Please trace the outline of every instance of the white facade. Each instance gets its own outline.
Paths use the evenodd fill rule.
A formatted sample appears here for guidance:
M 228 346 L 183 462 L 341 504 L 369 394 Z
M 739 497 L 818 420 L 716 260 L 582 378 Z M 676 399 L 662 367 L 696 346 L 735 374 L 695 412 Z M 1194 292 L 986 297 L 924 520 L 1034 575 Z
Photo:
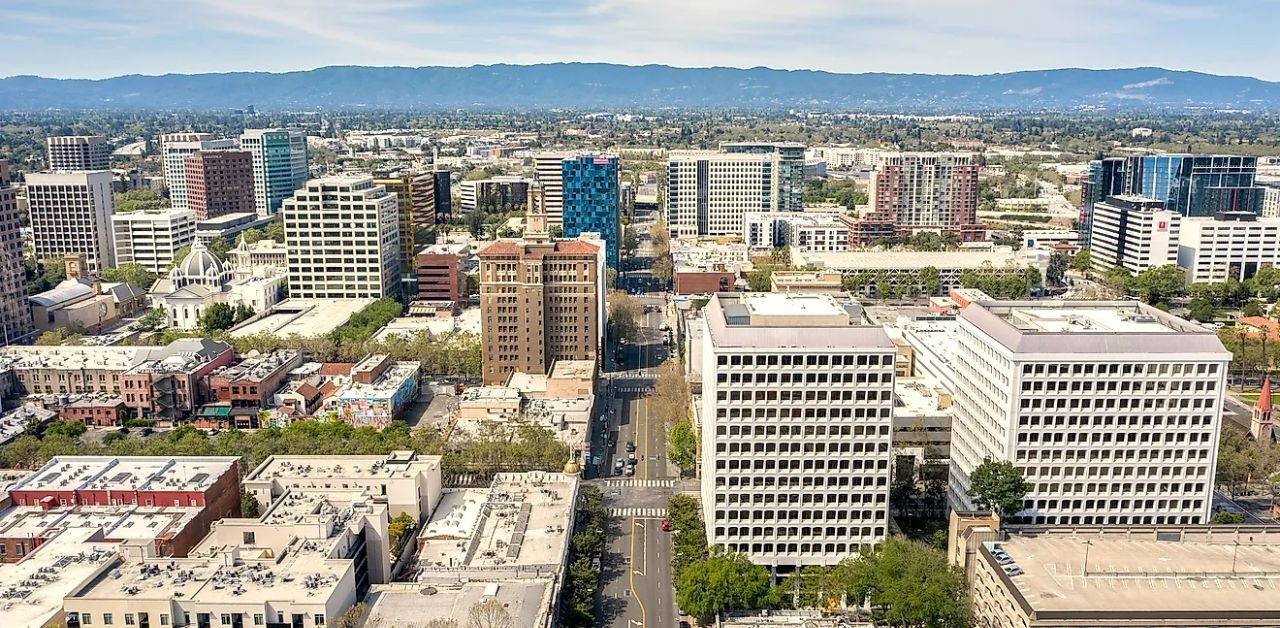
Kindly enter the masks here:
M 1148 269 L 1177 263 L 1179 234 L 1182 217 L 1175 212 L 1164 209 L 1159 201 L 1133 196 L 1110 198 L 1094 205 L 1091 233 L 1091 256 L 1095 269 L 1103 271 L 1119 265 L 1135 274 Z
M 751 212 L 769 212 L 777 210 L 776 180 L 779 157 L 775 154 L 745 153 L 728 153 L 709 151 L 673 151 L 668 157 L 667 215 L 672 235 L 677 237 L 705 235 L 714 236 L 741 236 L 744 228 L 744 214 Z
M 883 539 L 887 531 L 893 403 L 895 347 L 882 328 L 857 326 L 862 308 L 846 297 L 813 294 L 746 293 L 739 295 L 719 294 L 704 308 L 701 419 L 702 493 L 708 542 L 746 553 L 754 563 L 775 567 L 834 564 Z
M 1224 282 L 1230 279 L 1244 281 L 1263 268 L 1280 266 L 1280 217 L 1240 221 L 1227 221 L 1210 218 L 1185 218 L 1181 224 L 1177 264 L 1187 272 L 1187 283 L 1212 282 Z
M 199 242 L 194 242 L 190 252 L 182 262 L 169 271 L 166 277 L 157 281 L 150 291 L 153 303 L 165 312 L 167 326 L 190 331 L 199 327 L 199 321 L 205 310 L 215 303 L 223 303 L 233 308 L 244 305 L 257 314 L 263 313 L 279 302 L 285 277 L 284 269 L 274 266 L 257 266 L 232 269 L 222 263 Z
M 195 231 L 195 219 L 193 211 L 172 208 L 156 210 L 140 211 L 112 215 L 112 221 L 117 264 L 138 263 L 153 274 L 160 275 L 167 271 L 174 260 L 177 251 L 193 242 Z
M 563 161 L 571 155 L 563 154 L 539 154 L 534 156 L 536 179 L 542 186 L 545 196 L 545 207 L 547 216 L 548 226 L 563 226 Z
M 212 134 L 186 132 L 165 134 L 161 136 L 161 148 L 163 172 L 166 187 L 169 192 L 172 207 L 176 209 L 187 209 L 185 162 L 186 157 L 199 151 L 224 151 L 238 149 L 238 142 L 234 139 L 213 139 Z
M 111 220 L 114 209 L 112 186 L 114 177 L 110 171 L 34 173 L 26 175 L 26 191 L 29 204 L 34 250 L 37 259 L 61 259 L 65 255 L 84 255 L 88 270 L 94 273 L 116 265 Z
M 1280 217 L 1280 181 L 1271 180 L 1263 181 L 1259 180 L 1258 184 L 1264 186 L 1264 194 L 1261 215 L 1264 217 Z
M 1227 370 L 1231 357 L 1213 333 L 1138 302 L 1060 301 L 1052 302 L 974 302 L 960 312 L 956 338 L 953 435 L 948 491 L 952 509 L 972 511 L 976 503 L 967 493 L 972 472 L 986 459 L 1012 462 L 1031 485 L 1018 519 L 1028 523 L 1058 525 L 1205 524 L 1210 516 Z
M 110 160 L 112 149 L 106 137 L 102 136 L 51 136 L 46 139 L 48 164 L 46 169 L 52 171 L 109 170 Z
M 355 175 L 311 180 L 291 198 L 285 200 L 281 208 L 288 250 L 289 297 L 301 299 L 348 299 L 379 298 L 397 294 L 399 286 L 399 223 L 397 197 L 367 175 Z
M 805 252 L 848 251 L 849 225 L 837 213 L 797 212 L 744 213 L 742 238 L 748 247 L 755 249 L 786 246 L 794 250 Z

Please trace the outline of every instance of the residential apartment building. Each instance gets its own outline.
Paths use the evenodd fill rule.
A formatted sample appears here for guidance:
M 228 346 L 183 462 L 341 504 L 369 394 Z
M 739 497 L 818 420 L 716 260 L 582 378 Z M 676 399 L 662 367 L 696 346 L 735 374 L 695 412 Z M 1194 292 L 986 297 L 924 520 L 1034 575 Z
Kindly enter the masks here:
M 466 292 L 466 276 L 463 271 L 469 254 L 470 247 L 466 245 L 435 244 L 422 249 L 415 258 L 418 292 L 415 300 L 425 302 L 450 302 L 460 305 L 468 296 Z
M 183 162 L 183 174 L 185 182 L 185 204 L 200 222 L 229 214 L 252 213 L 256 211 L 254 192 L 253 165 L 252 155 L 246 151 L 225 150 L 221 151 L 199 151 L 186 156 Z
M 158 276 L 167 272 L 172 266 L 177 252 L 194 241 L 196 226 L 196 218 L 192 211 L 173 208 L 138 211 L 121 214 L 114 214 L 111 218 L 117 264 L 138 263 L 148 271 Z
M 1147 269 L 1177 263 L 1179 235 L 1182 219 L 1177 213 L 1167 209 L 1161 201 L 1140 196 L 1127 195 L 1110 197 L 1094 205 L 1090 241 L 1094 268 L 1103 271 L 1118 265 L 1135 274 Z
M 513 373 L 545 375 L 557 360 L 577 360 L 596 361 L 603 341 L 604 275 L 603 245 L 580 240 L 554 240 L 548 237 L 546 216 L 540 189 L 536 188 L 530 192 L 528 225 L 524 238 L 495 241 L 480 249 L 480 302 L 482 314 L 483 380 L 486 385 L 504 385 Z
M 46 169 L 52 171 L 92 171 L 109 170 L 112 148 L 105 136 L 51 136 L 46 139 L 48 160 Z
M 290 297 L 297 299 L 346 299 L 379 298 L 399 294 L 400 250 L 399 215 L 397 198 L 367 175 L 347 175 L 310 180 L 281 206 L 288 249 L 288 280 Z
M 542 193 L 545 198 L 545 208 L 549 227 L 556 226 L 563 226 L 563 163 L 570 155 L 558 153 L 545 153 L 534 155 L 535 179 L 542 189 Z
M 240 148 L 252 154 L 256 212 L 263 217 L 278 212 L 283 202 L 306 183 L 308 176 L 308 156 L 305 132 L 295 129 L 247 129 L 240 137 Z
M 954 234 L 960 241 L 973 241 L 985 239 L 985 229 L 977 219 L 979 165 L 971 154 L 951 153 L 883 153 L 878 156 L 869 184 L 870 213 L 861 220 L 854 223 L 855 227 L 866 225 L 864 229 L 855 231 L 853 238 L 864 245 L 873 241 L 891 224 L 896 235 L 903 236 L 922 230 L 941 231 Z
M 116 265 L 111 219 L 114 209 L 112 186 L 114 176 L 110 171 L 34 173 L 26 175 L 26 189 L 29 206 L 34 254 L 37 259 L 61 259 L 67 255 L 83 255 L 89 272 L 97 272 Z
M 741 235 L 743 231 L 743 217 L 745 213 L 778 211 L 779 207 L 776 192 L 777 154 L 745 153 L 729 153 L 706 151 L 671 151 L 668 156 L 667 212 L 669 227 L 673 236 L 708 236 Z
M 776 199 L 776 209 L 786 212 L 802 211 L 804 207 L 803 199 L 805 172 L 805 145 L 797 142 L 725 142 L 720 145 L 720 151 L 731 154 L 754 154 L 771 155 L 776 158 L 775 179 L 772 193 Z
M 205 378 L 213 372 L 232 363 L 235 357 L 233 349 L 227 344 L 207 339 L 183 339 L 155 352 L 150 352 L 120 375 L 120 395 L 134 415 L 140 418 L 174 424 L 189 419 L 198 408 L 209 400 L 206 391 Z
M 1131 165 L 1140 188 L 1133 188 L 1128 192 L 1163 201 L 1168 210 L 1186 217 L 1207 217 L 1222 212 L 1236 212 L 1261 213 L 1264 197 L 1264 188 L 1256 184 L 1257 158 L 1250 156 L 1220 155 L 1165 154 L 1131 158 Z
M 429 172 L 421 172 L 410 169 L 386 169 L 374 171 L 374 184 L 384 186 L 387 191 L 396 195 L 397 201 L 400 246 L 399 253 L 402 273 L 412 273 L 414 269 L 414 257 L 419 247 L 418 243 L 425 241 L 426 231 L 436 224 L 436 206 L 435 177 Z
M 895 346 L 881 327 L 861 325 L 862 307 L 846 295 L 758 293 L 716 294 L 705 307 L 702 339 L 701 489 L 708 543 L 746 554 L 754 562 L 785 573 L 807 565 L 832 565 L 885 539 L 888 525 Z
M 1280 614 L 1270 593 L 1276 586 L 1270 575 L 1280 570 L 1280 561 L 1276 560 L 1280 534 L 1272 526 L 1130 526 L 1076 527 L 1064 528 L 1019 528 L 977 545 L 970 582 L 974 625 L 995 628 L 1095 628 L 1101 626 L 1132 628 L 1272 627 L 1280 625 Z
M 959 312 L 956 338 L 953 434 L 948 489 L 952 509 L 972 512 L 977 504 L 967 493 L 972 472 L 986 459 L 1013 463 L 1031 486 L 1020 511 L 1010 522 L 1056 525 L 1195 525 L 1208 523 L 1212 508 L 1218 438 L 1221 427 L 1227 371 L 1232 356 L 1211 331 L 1136 301 L 973 302 Z
M 832 212 L 768 212 L 744 214 L 743 242 L 754 249 L 789 247 L 793 250 L 808 251 L 847 251 L 850 246 L 850 220 L 845 216 Z
M 1261 216 L 1266 217 L 1280 217 L 1280 180 L 1271 178 L 1266 180 L 1259 179 L 1257 183 L 1263 187 L 1263 195 Z
M 619 161 L 617 156 L 594 155 L 582 155 L 562 161 L 562 215 L 563 233 L 566 238 L 575 238 L 587 232 L 597 233 L 606 244 L 605 254 L 607 266 L 616 270 L 620 264 L 621 255 L 620 250 L 622 230 L 619 206 L 618 167 Z
M 27 284 L 23 263 L 23 249 L 17 202 L 15 192 L 10 186 L 8 162 L 0 159 L 0 346 L 27 340 L 33 333 L 32 321 L 27 306 Z
M 239 144 L 234 138 L 215 139 L 210 133 L 181 132 L 160 135 L 162 165 L 165 185 L 168 190 L 172 208 L 189 210 L 187 174 L 188 165 L 187 157 L 203 152 L 216 152 L 237 150 Z
M 1218 283 L 1230 280 L 1243 281 L 1250 279 L 1261 269 L 1280 267 L 1280 217 L 1258 217 L 1251 213 L 1221 214 L 1214 218 L 1189 218 L 1181 221 L 1178 243 L 1178 266 L 1186 271 L 1188 284 L 1199 283 Z

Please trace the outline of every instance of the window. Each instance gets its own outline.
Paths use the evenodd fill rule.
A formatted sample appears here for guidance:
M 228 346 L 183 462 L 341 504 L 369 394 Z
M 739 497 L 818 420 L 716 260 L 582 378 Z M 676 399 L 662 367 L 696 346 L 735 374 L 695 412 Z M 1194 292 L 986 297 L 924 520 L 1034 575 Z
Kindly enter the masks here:
M 113 613 L 103 613 L 103 625 L 113 625 Z
M 81 625 L 92 625 L 92 615 L 88 613 L 80 613 L 79 617 Z
M 127 626 L 131 626 L 136 625 L 135 620 L 134 614 L 130 613 L 126 613 L 124 616 L 124 624 Z
M 226 613 L 222 613 L 220 616 L 222 626 L 223 625 L 232 625 L 232 618 L 230 614 Z
M 317 614 L 314 616 L 315 626 L 325 626 L 325 616 L 322 614 Z
M 243 544 L 248 546 L 252 546 L 256 544 L 256 539 L 255 532 L 249 531 L 243 533 Z
M 161 626 L 165 626 L 169 625 L 169 614 L 159 614 L 159 623 Z
M 264 625 L 264 615 L 260 613 L 255 613 L 253 617 L 253 623 L 256 625 Z

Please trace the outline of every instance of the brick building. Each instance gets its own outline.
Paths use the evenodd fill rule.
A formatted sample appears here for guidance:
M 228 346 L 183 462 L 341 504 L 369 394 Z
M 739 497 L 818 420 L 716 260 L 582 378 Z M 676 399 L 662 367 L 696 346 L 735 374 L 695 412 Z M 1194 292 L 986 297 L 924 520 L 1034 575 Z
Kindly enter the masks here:
M 468 245 L 438 244 L 423 248 L 416 256 L 416 269 L 418 288 L 416 300 L 426 302 L 462 302 L 466 297 L 466 279 L 463 269 L 469 249 Z
M 188 155 L 184 161 L 187 207 L 194 212 L 198 221 L 231 213 L 254 212 L 255 204 L 253 181 L 253 166 L 252 155 L 246 151 L 200 151 Z
M 232 414 L 256 419 L 258 412 L 266 408 L 275 392 L 282 386 L 290 371 L 302 364 L 302 353 L 295 350 L 280 350 L 271 353 L 246 359 L 237 364 L 215 371 L 209 378 L 210 395 L 216 405 L 230 408 Z

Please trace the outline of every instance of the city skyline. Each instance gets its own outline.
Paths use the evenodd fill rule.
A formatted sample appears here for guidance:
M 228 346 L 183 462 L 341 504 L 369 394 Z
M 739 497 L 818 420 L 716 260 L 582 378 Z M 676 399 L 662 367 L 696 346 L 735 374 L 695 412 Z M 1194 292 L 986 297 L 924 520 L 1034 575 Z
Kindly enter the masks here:
M 246 71 L 284 72 L 334 65 L 412 66 L 466 66 L 498 63 L 603 62 L 638 65 L 656 63 L 685 67 L 724 66 L 822 70 L 842 73 L 883 72 L 980 74 L 1055 68 L 1106 68 L 1152 66 L 1280 80 L 1280 71 L 1267 62 L 1280 47 L 1264 30 L 1280 16 L 1280 2 L 1145 0 L 1117 5 L 1097 0 L 1085 0 L 1068 11 L 1049 1 L 989 0 L 975 5 L 934 0 L 918 0 L 909 6 L 885 2 L 844 3 L 833 0 L 784 5 L 757 0 L 682 3 L 671 0 L 570 0 L 551 7 L 522 0 L 505 0 L 480 7 L 456 0 L 385 0 L 356 4 L 327 1 L 278 0 L 254 4 L 222 0 L 189 0 L 180 4 L 143 0 L 122 9 L 81 0 L 58 0 L 37 5 L 0 9 L 0 18 L 16 27 L 0 37 L 0 53 L 19 61 L 9 72 L 60 78 L 102 78 L 122 75 Z M 199 47 L 190 46 L 192 24 L 199 24 Z M 1195 39 L 1196 46 L 1169 46 L 1169 42 Z M 1234 19 L 1246 9 L 1254 20 Z

